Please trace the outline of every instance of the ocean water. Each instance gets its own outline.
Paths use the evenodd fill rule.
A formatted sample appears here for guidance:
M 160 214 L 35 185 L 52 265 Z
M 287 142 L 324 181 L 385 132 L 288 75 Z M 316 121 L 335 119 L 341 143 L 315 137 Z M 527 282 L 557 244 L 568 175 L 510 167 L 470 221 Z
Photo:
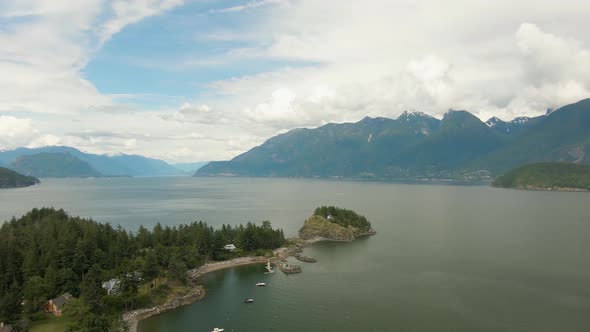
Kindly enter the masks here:
M 47 206 L 62 207 L 72 213 L 134 230 L 142 224 L 149 227 L 158 222 L 171 225 L 200 220 L 216 225 L 268 220 L 292 236 L 317 205 L 329 204 L 354 209 L 371 221 L 379 234 L 349 243 L 321 243 L 305 250 L 305 254 L 318 259 L 318 263 L 301 263 L 304 273 L 296 275 L 264 275 L 262 266 L 248 266 L 214 272 L 202 278 L 208 294 L 201 302 L 140 322 L 140 331 L 210 331 L 217 326 L 229 331 L 590 331 L 590 194 L 509 190 L 477 186 L 413 185 L 392 183 L 282 179 L 216 178 L 180 178 L 76 179 L 46 179 L 41 186 L 0 191 L 0 221 L 35 207 Z M 249 306 L 241 302 L 248 296 L 256 301 Z M 257 281 L 267 281 L 268 287 L 256 288 Z

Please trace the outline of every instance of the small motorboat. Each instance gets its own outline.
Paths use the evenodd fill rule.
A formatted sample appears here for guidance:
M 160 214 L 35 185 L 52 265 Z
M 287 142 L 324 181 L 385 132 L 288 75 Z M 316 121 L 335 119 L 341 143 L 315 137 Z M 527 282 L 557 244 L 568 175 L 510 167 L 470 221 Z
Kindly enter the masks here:
M 216 328 L 218 327 L 214 328 L 211 332 L 222 332 L 225 330 L 222 328 Z
M 267 286 L 265 285 L 267 284 L 263 282 L 260 282 L 256 283 L 256 286 L 263 287 Z
M 244 303 L 253 303 L 254 301 L 254 299 L 252 298 L 246 298 L 244 301 Z

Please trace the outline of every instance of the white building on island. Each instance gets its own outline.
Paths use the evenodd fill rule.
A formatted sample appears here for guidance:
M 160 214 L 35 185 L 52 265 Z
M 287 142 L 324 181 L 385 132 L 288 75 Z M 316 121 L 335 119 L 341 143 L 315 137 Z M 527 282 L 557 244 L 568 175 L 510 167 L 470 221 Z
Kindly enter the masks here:
M 237 249 L 235 245 L 233 244 L 228 244 L 224 246 L 225 251 L 226 250 L 233 251 Z

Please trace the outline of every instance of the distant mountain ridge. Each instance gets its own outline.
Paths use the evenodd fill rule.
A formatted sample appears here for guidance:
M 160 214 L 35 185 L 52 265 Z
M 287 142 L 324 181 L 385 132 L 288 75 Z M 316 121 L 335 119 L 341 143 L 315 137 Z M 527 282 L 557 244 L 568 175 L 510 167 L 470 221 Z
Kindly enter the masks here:
M 19 156 L 16 160 L 11 163 L 10 167 L 22 174 L 32 176 L 44 178 L 49 177 L 55 177 L 59 178 L 66 177 L 99 177 L 103 175 L 95 169 L 88 163 L 70 154 L 69 152 L 57 153 L 42 152 L 37 154 Z
M 129 155 L 123 154 L 110 156 L 86 153 L 74 148 L 65 146 L 50 146 L 38 148 L 19 148 L 12 150 L 8 150 L 0 151 L 0 164 L 9 165 L 15 161 L 18 157 L 33 155 L 41 153 L 67 153 L 87 163 L 103 176 L 161 176 L 182 175 L 186 173 L 161 160 L 149 158 L 137 155 Z
M 211 162 L 197 171 L 195 176 L 258 176 L 297 177 L 342 177 L 380 179 L 437 179 L 486 180 L 511 168 L 528 163 L 546 161 L 561 161 L 581 163 L 590 163 L 590 98 L 537 117 L 520 117 L 507 122 L 494 117 L 484 122 L 469 112 L 451 110 L 440 120 L 420 112 L 404 112 L 396 119 L 366 117 L 357 123 L 329 124 L 313 129 L 296 129 L 271 138 L 262 144 L 228 161 Z
M 18 188 L 32 186 L 41 182 L 36 178 L 31 176 L 26 176 L 14 171 L 4 167 L 0 167 L 0 188 Z

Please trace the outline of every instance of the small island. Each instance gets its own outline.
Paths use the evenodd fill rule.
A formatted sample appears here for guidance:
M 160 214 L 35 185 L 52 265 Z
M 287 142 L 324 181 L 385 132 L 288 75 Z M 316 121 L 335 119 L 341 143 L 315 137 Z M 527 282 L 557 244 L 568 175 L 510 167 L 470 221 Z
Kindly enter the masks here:
M 492 186 L 502 188 L 513 188 L 531 190 L 579 191 L 590 191 L 590 165 L 559 162 L 544 162 L 531 164 L 519 167 L 510 171 L 494 180 Z
M 332 206 L 322 206 L 315 209 L 313 215 L 306 220 L 300 230 L 298 237 L 288 239 L 288 245 L 274 251 L 276 257 L 273 261 L 281 271 L 288 274 L 295 273 L 301 273 L 303 269 L 299 265 L 287 264 L 287 258 L 291 256 L 300 261 L 307 263 L 314 263 L 318 261 L 314 258 L 302 255 L 303 249 L 310 246 L 314 243 L 321 241 L 342 241 L 347 242 L 352 241 L 359 237 L 373 235 L 377 233 L 372 229 L 371 224 L 364 216 L 360 215 L 353 211 Z
M 329 240 L 332 241 L 351 241 L 360 236 L 370 235 L 374 235 L 375 231 L 371 227 L 371 223 L 363 216 L 359 215 L 354 211 L 331 206 L 323 206 L 316 208 L 313 216 L 306 220 L 303 226 L 299 231 L 299 236 L 302 240 L 313 241 Z
M 37 178 L 30 176 L 26 176 L 14 171 L 4 167 L 0 167 L 0 188 L 20 188 L 30 186 L 41 183 Z

